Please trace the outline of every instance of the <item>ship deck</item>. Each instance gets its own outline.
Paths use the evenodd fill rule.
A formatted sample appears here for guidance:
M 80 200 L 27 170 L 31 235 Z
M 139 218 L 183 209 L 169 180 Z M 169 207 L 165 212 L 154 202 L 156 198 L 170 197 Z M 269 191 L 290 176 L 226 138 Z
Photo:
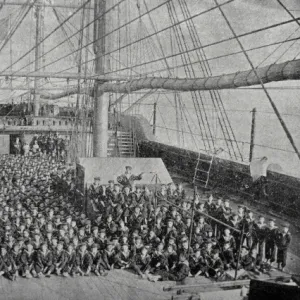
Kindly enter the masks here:
M 168 281 L 152 283 L 146 280 L 139 279 L 138 276 L 128 271 L 120 270 L 115 270 L 104 277 L 99 277 L 93 276 L 87 277 L 65 278 L 54 276 L 45 279 L 27 279 L 19 278 L 15 282 L 9 281 L 4 278 L 0 278 L 0 284 L 1 290 L 0 299 L 7 300 L 69 300 L 73 299 L 80 300 L 84 299 L 95 300 L 103 299 L 116 300 L 136 300 L 141 299 L 145 300 L 160 299 L 170 299 L 177 294 L 176 283 Z M 206 292 L 205 286 L 210 287 L 214 284 L 211 280 L 204 277 L 187 278 L 184 283 L 185 288 L 182 295 L 190 295 L 199 292 L 199 288 L 193 288 L 192 285 L 198 284 L 202 286 L 201 291 Z M 264 278 L 277 277 L 285 274 L 275 270 L 268 274 L 264 274 L 256 278 Z M 209 287 L 208 292 L 218 292 L 223 291 L 221 287 L 213 285 L 213 290 Z M 173 289 L 164 292 L 164 287 L 176 287 Z
M 218 284 L 214 284 L 213 281 L 204 277 L 192 278 L 187 278 L 184 283 L 179 283 L 167 281 L 155 283 L 140 279 L 138 276 L 128 271 L 120 270 L 114 270 L 105 277 L 99 277 L 93 276 L 87 277 L 65 278 L 54 276 L 44 279 L 25 279 L 19 278 L 14 283 L 4 278 L 0 278 L 0 300 L 16 300 L 20 299 L 29 300 L 53 300 L 90 299 L 88 300 L 99 299 L 119 300 L 126 299 L 134 300 L 141 299 L 172 299 L 172 296 L 177 296 L 177 289 L 166 291 L 163 290 L 164 287 L 172 287 L 183 284 L 187 287 L 182 296 L 182 299 L 191 294 L 208 289 L 211 299 L 216 299 L 216 293 L 221 292 L 223 299 L 242 299 L 240 295 L 240 288 L 230 293 L 224 291 Z M 298 246 L 300 239 L 300 233 L 299 228 L 296 223 L 291 221 L 291 230 L 293 239 L 288 256 L 287 266 L 285 271 L 292 274 L 300 273 L 300 250 Z M 268 210 L 263 206 L 247 202 L 239 197 L 231 196 L 231 206 L 235 209 L 238 205 L 242 203 L 252 208 L 255 214 L 259 214 L 263 213 L 266 217 L 270 216 L 274 216 L 272 212 Z M 250 274 L 250 278 L 262 279 L 279 277 L 289 275 L 275 269 L 268 273 L 257 276 Z M 184 180 L 175 174 L 171 174 L 175 183 Z M 185 182 L 185 188 L 191 196 L 192 190 L 189 184 Z M 194 284 L 203 286 L 201 289 L 188 287 Z M 286 219 L 277 217 L 278 224 L 287 220 Z M 213 292 L 209 289 L 213 285 Z

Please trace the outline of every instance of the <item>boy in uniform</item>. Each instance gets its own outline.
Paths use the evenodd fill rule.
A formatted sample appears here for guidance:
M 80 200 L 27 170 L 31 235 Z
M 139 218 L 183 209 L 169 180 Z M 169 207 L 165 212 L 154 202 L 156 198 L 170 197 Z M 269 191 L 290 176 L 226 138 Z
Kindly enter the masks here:
M 54 271 L 53 258 L 53 254 L 48 248 L 46 243 L 42 243 L 40 248 L 36 253 L 35 272 L 36 270 L 37 276 L 39 278 L 44 276 L 49 277 L 50 277 L 52 272 Z
M 132 267 L 138 274 L 141 278 L 146 278 L 148 274 L 150 266 L 151 258 L 146 247 L 143 247 L 140 253 L 133 256 L 133 260 Z
M 278 249 L 277 256 L 278 270 L 279 268 L 282 272 L 286 265 L 287 255 L 288 248 L 291 242 L 291 235 L 289 231 L 289 223 L 288 225 L 287 223 L 283 225 L 282 232 L 279 233 L 277 239 L 276 243 Z
M 166 281 L 164 280 L 179 281 L 183 281 L 189 275 L 190 271 L 190 269 L 188 261 L 185 255 L 184 254 L 180 254 L 178 263 L 174 269 L 169 271 L 162 270 L 158 272 L 158 275 L 150 276 L 150 280 L 154 282 L 158 281 L 159 280 Z
M 269 226 L 266 229 L 266 233 L 265 254 L 266 262 L 270 262 L 270 266 L 275 260 L 276 246 L 276 242 L 278 234 L 278 229 L 275 225 L 275 219 L 271 218 L 269 222 Z
M 74 249 L 74 245 L 71 243 L 69 243 L 67 247 L 67 251 L 65 251 L 65 261 L 64 265 L 61 270 L 62 275 L 65 277 L 69 277 L 69 275 L 74 276 L 74 274 L 76 270 L 76 252 Z
M 90 253 L 92 258 L 92 262 L 91 271 L 97 276 L 106 276 L 107 274 L 104 270 L 101 264 L 101 255 L 98 249 L 98 245 L 97 244 L 93 244 L 91 248 L 91 249 Z
M 57 247 L 55 251 L 54 249 L 53 256 L 53 272 L 55 268 L 55 270 L 57 275 L 61 275 L 61 272 L 64 267 L 66 260 L 66 253 L 63 248 L 64 248 L 64 241 L 62 240 L 60 240 L 57 245 Z
M 4 276 L 13 281 L 16 280 L 16 274 L 15 276 L 16 271 L 14 267 L 14 262 L 12 257 L 8 252 L 7 246 L 2 244 L 0 247 L 0 276 Z
M 104 251 L 102 251 L 101 257 L 102 259 L 101 264 L 105 271 L 106 270 L 113 270 L 114 268 L 115 259 L 115 255 L 114 246 L 112 242 L 108 242 Z
M 31 272 L 32 273 L 35 275 L 34 265 L 36 261 L 36 253 L 33 248 L 33 246 L 30 241 L 27 241 L 26 243 L 26 247 L 23 251 L 20 260 L 21 260 L 21 264 L 20 268 L 22 276 L 28 278 L 28 279 L 32 278 Z
M 75 274 L 78 274 L 82 276 L 89 276 L 91 271 L 92 263 L 92 258 L 91 254 L 87 251 L 87 247 L 85 243 L 83 243 L 78 247 L 80 247 L 79 250 L 76 255 L 76 269 Z

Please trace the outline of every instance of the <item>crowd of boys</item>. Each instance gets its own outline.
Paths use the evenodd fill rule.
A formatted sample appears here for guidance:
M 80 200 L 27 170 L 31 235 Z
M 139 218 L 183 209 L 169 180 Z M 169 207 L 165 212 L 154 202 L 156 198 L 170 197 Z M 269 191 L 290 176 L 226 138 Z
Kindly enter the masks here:
M 50 156 L 55 157 L 61 159 L 65 159 L 67 154 L 66 153 L 67 146 L 68 142 L 67 139 L 60 137 L 56 134 L 49 133 L 51 134 L 46 134 L 34 135 L 32 139 L 29 143 L 22 138 L 16 138 L 13 145 L 13 153 L 16 155 L 22 155 L 26 156 L 31 155 L 37 155 Z
M 136 177 L 130 174 L 131 167 L 127 167 L 128 172 L 119 177 L 117 182 L 110 180 L 108 184 L 101 184 L 101 178 L 96 178 L 88 190 L 88 197 L 81 197 L 74 184 L 74 170 L 66 168 L 62 162 L 50 156 L 1 155 L 0 160 L 1 179 L 0 184 L 0 274 L 12 280 L 18 277 L 33 278 L 49 277 L 53 274 L 61 276 L 88 276 L 92 274 L 104 276 L 114 269 L 129 269 L 143 278 L 147 278 L 152 281 L 163 280 L 182 280 L 188 276 L 204 276 L 219 279 L 229 270 L 240 269 L 256 272 L 262 271 L 266 263 L 273 264 L 277 252 L 277 263 L 281 269 L 285 267 L 287 250 L 292 239 L 286 223 L 282 229 L 275 226 L 275 220 L 271 219 L 267 225 L 263 216 L 255 219 L 252 211 L 241 206 L 236 213 L 231 209 L 229 200 L 219 198 L 215 201 L 212 196 L 202 200 L 198 195 L 195 200 L 194 222 L 192 222 L 192 204 L 181 184 L 162 185 L 159 191 L 155 193 L 146 187 L 140 188 L 134 185 L 141 175 Z M 81 204 L 85 198 L 92 204 L 93 213 L 87 217 Z

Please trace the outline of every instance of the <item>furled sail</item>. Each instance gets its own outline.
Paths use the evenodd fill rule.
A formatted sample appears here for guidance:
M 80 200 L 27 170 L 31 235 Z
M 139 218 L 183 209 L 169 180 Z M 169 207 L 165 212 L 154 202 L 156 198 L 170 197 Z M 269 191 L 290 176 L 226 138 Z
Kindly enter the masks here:
M 143 89 L 161 89 L 183 91 L 214 90 L 227 89 L 232 89 L 249 86 L 258 85 L 261 83 L 260 78 L 263 83 L 268 83 L 278 81 L 295 80 L 300 79 L 300 59 L 277 64 L 273 64 L 256 69 L 258 76 L 258 78 L 253 70 L 249 70 L 228 74 L 223 74 L 219 76 L 214 76 L 203 78 L 180 78 L 150 77 L 138 78 L 128 81 L 118 81 L 106 82 L 100 86 L 100 90 L 104 92 L 119 93 L 129 93 Z M 61 98 L 69 95 L 78 93 L 77 87 L 58 94 L 45 93 L 41 92 L 41 98 L 52 100 Z M 93 95 L 93 89 L 89 90 L 84 89 L 80 92 Z M 103 76 L 100 76 L 101 80 L 103 80 Z

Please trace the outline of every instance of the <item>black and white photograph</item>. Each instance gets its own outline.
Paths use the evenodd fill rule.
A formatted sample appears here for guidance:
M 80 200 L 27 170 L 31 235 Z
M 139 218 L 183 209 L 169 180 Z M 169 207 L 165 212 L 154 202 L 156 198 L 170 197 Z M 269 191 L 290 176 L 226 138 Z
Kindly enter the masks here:
M 0 0 L 0 300 L 292 300 L 300 300 L 300 0 Z

